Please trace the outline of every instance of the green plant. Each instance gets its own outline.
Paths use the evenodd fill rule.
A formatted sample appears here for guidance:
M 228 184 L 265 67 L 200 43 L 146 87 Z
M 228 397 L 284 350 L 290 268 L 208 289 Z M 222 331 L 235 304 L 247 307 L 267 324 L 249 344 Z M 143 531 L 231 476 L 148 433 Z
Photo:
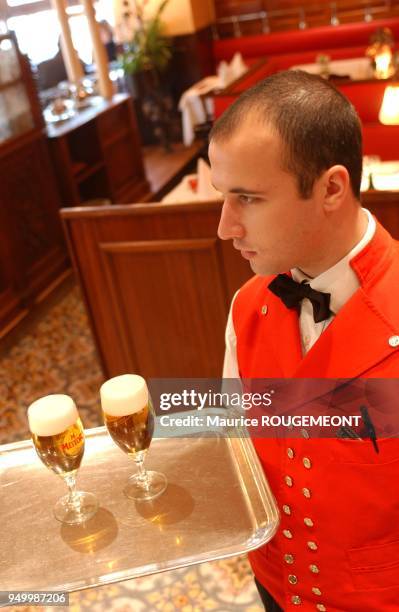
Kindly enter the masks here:
M 128 74 L 133 74 L 141 71 L 153 69 L 162 70 L 166 67 L 171 57 L 171 45 L 169 39 L 164 36 L 161 15 L 169 0 L 163 0 L 155 14 L 152 18 L 146 19 L 144 15 L 145 7 L 147 0 L 134 0 L 135 9 L 136 27 L 131 41 L 125 45 L 123 54 L 118 57 L 122 68 Z

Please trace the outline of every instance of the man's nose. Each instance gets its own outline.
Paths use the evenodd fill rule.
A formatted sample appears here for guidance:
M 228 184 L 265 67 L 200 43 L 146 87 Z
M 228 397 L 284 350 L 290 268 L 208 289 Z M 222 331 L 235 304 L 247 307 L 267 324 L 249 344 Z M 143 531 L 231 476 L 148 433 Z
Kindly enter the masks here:
M 238 238 L 240 239 L 244 237 L 244 229 L 232 204 L 227 196 L 223 204 L 223 205 L 220 219 L 217 234 L 220 239 L 225 240 Z

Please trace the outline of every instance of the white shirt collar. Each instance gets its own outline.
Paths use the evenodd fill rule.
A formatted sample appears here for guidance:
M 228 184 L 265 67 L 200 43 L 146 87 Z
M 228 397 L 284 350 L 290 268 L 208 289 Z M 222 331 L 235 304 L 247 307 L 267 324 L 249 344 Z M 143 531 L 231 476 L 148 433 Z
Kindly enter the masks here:
M 329 293 L 331 294 L 330 309 L 335 315 L 355 292 L 359 288 L 360 284 L 358 278 L 350 265 L 350 260 L 362 250 L 370 241 L 375 233 L 376 225 L 375 219 L 367 209 L 361 208 L 367 214 L 368 220 L 368 225 L 365 233 L 362 238 L 352 249 L 352 250 L 333 266 L 314 278 L 310 278 L 299 269 L 295 268 L 291 270 L 292 277 L 295 281 L 300 282 L 307 280 L 313 289 Z

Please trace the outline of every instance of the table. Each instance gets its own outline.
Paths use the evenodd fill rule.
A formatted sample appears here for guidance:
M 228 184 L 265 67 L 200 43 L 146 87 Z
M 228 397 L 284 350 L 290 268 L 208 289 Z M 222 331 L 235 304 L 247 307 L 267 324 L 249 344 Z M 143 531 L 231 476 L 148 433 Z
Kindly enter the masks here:
M 361 80 L 373 79 L 374 77 L 373 71 L 370 59 L 365 57 L 361 57 L 357 58 L 353 58 L 334 60 L 328 62 L 329 74 L 342 77 L 346 76 L 354 81 Z M 314 74 L 320 74 L 321 70 L 320 64 L 316 63 L 294 65 L 290 68 L 296 70 L 302 70 Z

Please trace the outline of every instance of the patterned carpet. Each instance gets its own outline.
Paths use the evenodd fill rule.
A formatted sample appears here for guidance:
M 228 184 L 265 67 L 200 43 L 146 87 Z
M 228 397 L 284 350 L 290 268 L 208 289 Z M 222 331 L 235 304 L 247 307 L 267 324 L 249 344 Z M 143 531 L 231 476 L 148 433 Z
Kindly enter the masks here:
M 76 400 L 85 428 L 101 425 L 98 396 L 98 391 L 103 379 L 79 290 L 73 286 L 42 318 L 31 325 L 27 332 L 10 347 L 0 352 L 0 444 L 29 438 L 26 416 L 27 407 L 35 398 L 52 393 L 67 393 Z M 31 607 L 11 607 L 6 609 L 37 612 L 59 610 L 105 612 L 200 612 L 209 610 L 219 612 L 263 612 L 248 562 L 244 556 L 192 567 L 71 594 L 69 608 Z

